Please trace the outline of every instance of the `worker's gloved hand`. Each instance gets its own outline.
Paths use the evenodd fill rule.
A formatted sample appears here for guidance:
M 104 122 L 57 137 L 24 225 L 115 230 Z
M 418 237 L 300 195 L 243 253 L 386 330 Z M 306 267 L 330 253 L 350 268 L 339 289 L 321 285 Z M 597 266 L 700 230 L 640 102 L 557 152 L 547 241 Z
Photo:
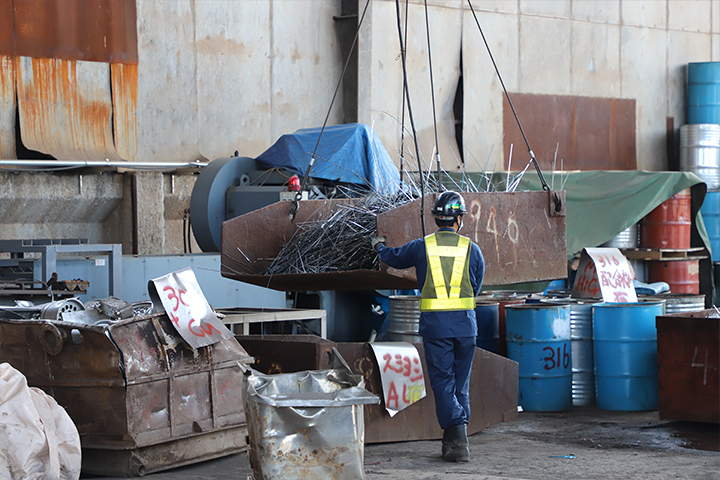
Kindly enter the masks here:
M 385 244 L 387 240 L 388 239 L 384 236 L 376 236 L 371 238 L 371 245 L 374 251 L 375 249 L 376 251 L 378 243 L 379 244 Z

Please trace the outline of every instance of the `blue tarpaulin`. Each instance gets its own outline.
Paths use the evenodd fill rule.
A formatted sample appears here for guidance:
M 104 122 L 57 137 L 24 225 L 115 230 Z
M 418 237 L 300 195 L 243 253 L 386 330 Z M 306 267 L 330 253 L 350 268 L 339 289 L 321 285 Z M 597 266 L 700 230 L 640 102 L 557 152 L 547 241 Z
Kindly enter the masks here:
M 386 194 L 397 193 L 399 186 L 399 172 L 376 134 L 369 126 L 362 124 L 346 124 L 325 128 L 317 150 L 314 163 L 310 170 L 310 177 L 341 183 L 360 184 L 380 193 Z M 294 133 L 281 136 L 275 144 L 255 159 L 263 168 L 283 168 L 300 176 L 304 176 L 320 134 L 321 128 L 300 129 Z

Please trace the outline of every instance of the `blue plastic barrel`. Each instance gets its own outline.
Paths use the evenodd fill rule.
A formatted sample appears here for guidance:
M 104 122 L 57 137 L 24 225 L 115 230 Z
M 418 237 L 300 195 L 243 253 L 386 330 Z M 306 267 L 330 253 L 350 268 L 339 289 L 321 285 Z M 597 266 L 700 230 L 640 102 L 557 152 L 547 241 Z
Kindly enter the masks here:
M 505 305 L 508 358 L 517 362 L 519 366 L 518 404 L 526 411 L 564 411 L 572 408 L 572 371 L 570 321 L 570 305 L 538 303 L 537 304 Z
M 476 338 L 476 346 L 493 353 L 498 354 L 499 348 L 499 302 L 494 302 L 477 300 L 475 310 L 478 330 L 478 334 Z
M 687 72 L 688 112 L 688 124 L 716 124 L 720 123 L 720 62 L 701 62 L 697 63 L 689 63 Z
M 662 315 L 662 302 L 640 302 L 636 303 L 600 303 L 593 306 L 593 327 L 594 361 L 596 388 L 596 404 L 599 409 L 617 411 L 633 411 L 654 410 L 658 409 L 658 380 L 656 316 Z
M 720 262 L 720 192 L 707 192 L 700 210 L 705 227 L 710 243 L 712 255 L 712 262 Z

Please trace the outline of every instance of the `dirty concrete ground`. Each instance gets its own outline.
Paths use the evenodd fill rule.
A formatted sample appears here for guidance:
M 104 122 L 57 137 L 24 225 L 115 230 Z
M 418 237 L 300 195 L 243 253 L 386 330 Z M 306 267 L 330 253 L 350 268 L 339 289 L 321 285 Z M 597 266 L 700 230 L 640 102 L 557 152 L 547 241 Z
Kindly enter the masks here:
M 545 479 L 659 479 L 720 480 L 720 426 L 713 424 L 660 420 L 658 412 L 609 412 L 590 407 L 576 407 L 572 411 L 560 413 L 521 412 L 517 418 L 491 427 L 470 437 L 471 458 L 469 463 L 450 464 L 440 460 L 440 441 L 422 441 L 365 445 L 365 471 L 367 480 L 421 479 L 426 480 L 441 479 L 445 480 L 476 479 L 494 480 Z M 254 477 L 246 452 L 227 457 L 147 475 L 148 480 L 246 480 Z M 100 478 L 112 480 L 118 477 L 96 477 L 82 475 L 83 479 Z

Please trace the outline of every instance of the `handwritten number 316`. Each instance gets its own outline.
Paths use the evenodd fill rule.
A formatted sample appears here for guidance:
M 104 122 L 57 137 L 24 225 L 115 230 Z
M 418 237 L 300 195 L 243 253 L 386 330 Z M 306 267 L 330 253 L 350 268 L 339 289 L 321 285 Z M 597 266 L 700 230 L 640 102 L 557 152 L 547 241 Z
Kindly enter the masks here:
M 544 367 L 546 371 L 556 368 L 560 369 L 561 367 L 567 369 L 570 363 L 570 356 L 567 350 L 567 343 L 564 343 L 562 349 L 562 356 L 561 353 L 561 348 L 557 346 L 557 350 L 551 347 L 542 348 L 544 352 L 547 352 L 547 356 L 542 359 L 545 363 Z

